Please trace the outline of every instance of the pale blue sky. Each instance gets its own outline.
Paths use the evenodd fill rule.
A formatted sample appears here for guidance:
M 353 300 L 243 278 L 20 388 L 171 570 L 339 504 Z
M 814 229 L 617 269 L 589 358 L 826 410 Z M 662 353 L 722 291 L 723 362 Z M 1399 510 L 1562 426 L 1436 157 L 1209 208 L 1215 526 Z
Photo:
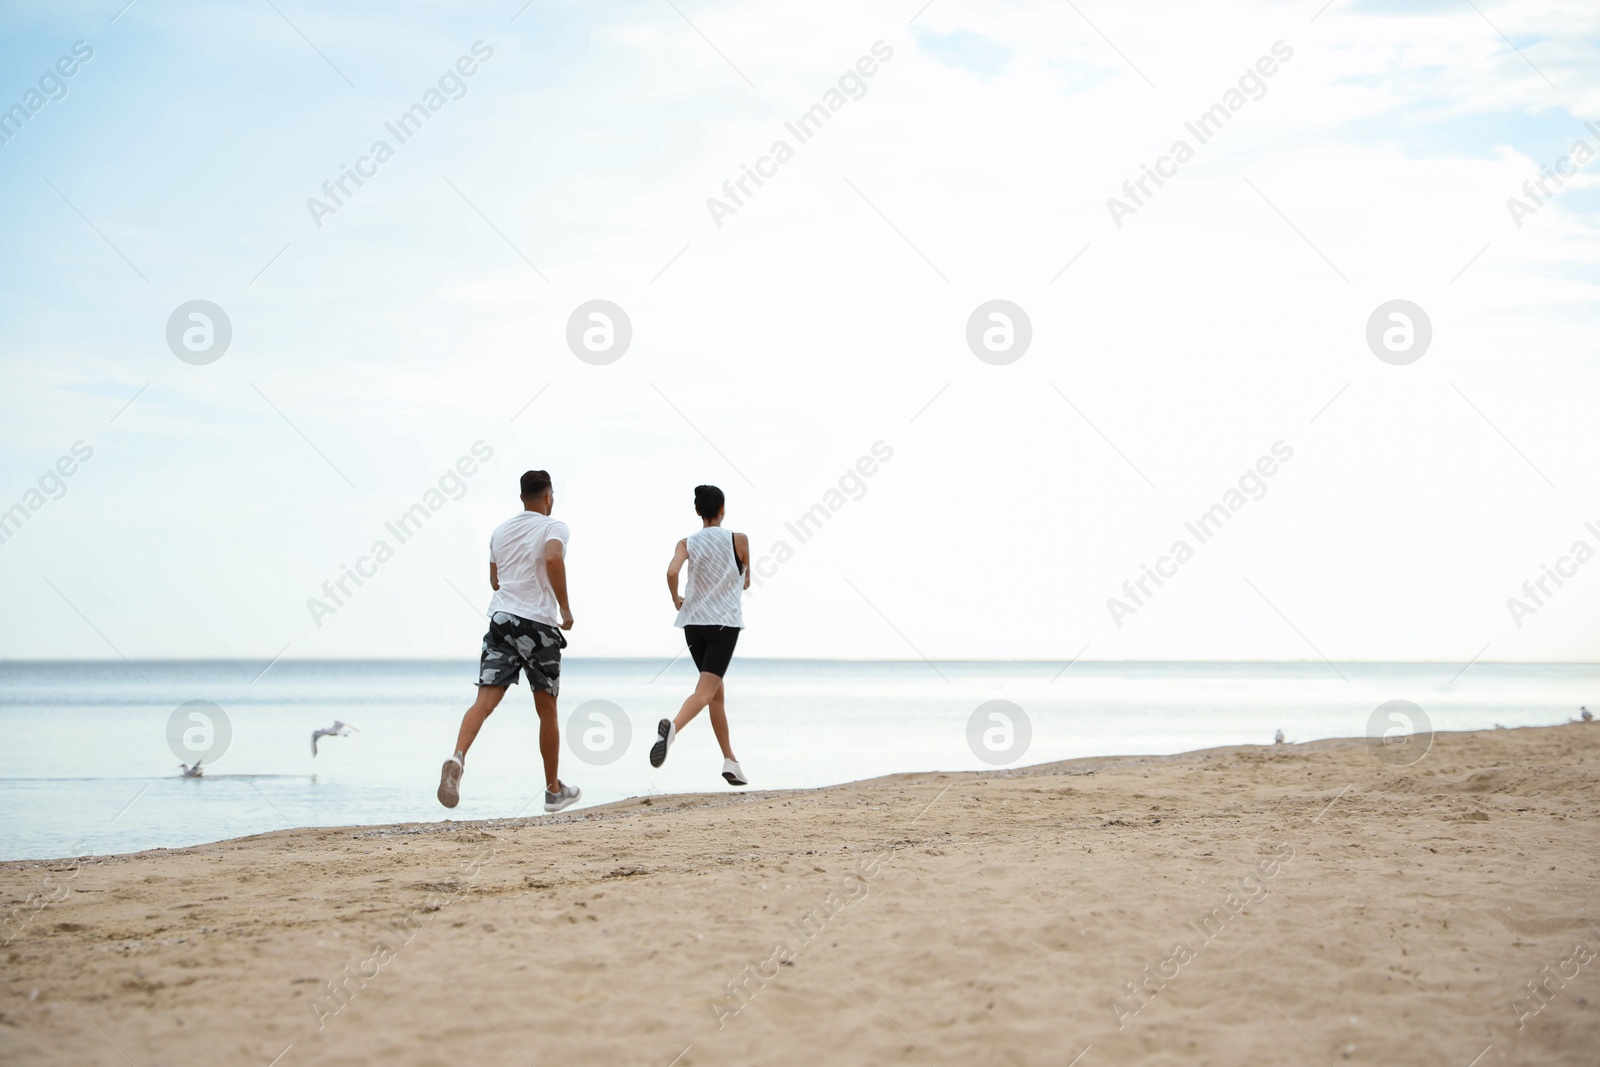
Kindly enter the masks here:
M 6 224 L 0 283 L 0 510 L 14 506 L 79 439 L 95 454 L 0 550 L 0 657 L 474 655 L 488 531 L 513 509 L 516 473 L 548 466 L 573 535 L 577 655 L 670 654 L 678 649 L 660 576 L 699 480 L 729 490 L 731 522 L 768 547 L 878 440 L 896 455 L 751 602 L 751 654 L 898 657 L 1273 658 L 1589 659 L 1600 650 L 1597 561 L 1516 628 L 1505 601 L 1600 521 L 1593 412 L 1600 401 L 1600 160 L 1516 228 L 1505 200 L 1600 125 L 1600 15 L 1582 3 L 1281 4 L 1162 5 L 1139 13 L 1101 4 L 987 3 L 720 3 L 332 5 L 117 2 L 8 6 L 0 16 L 0 107 L 10 107 L 81 39 L 95 54 L 0 152 Z M 1298 457 L 1136 616 L 1116 627 L 1106 604 L 1280 438 Z M 307 602 L 480 439 L 497 455 L 335 618 L 314 626 Z M 1119 230 L 1105 207 L 1279 40 L 1295 51 L 1229 125 Z M 494 56 L 319 229 L 305 205 L 480 40 Z M 718 228 L 705 205 L 880 41 L 892 50 L 853 99 Z M 1362 339 L 1372 309 L 1395 297 L 1419 302 L 1434 321 L 1434 349 L 1407 368 L 1380 363 Z M 634 321 L 634 347 L 610 367 L 580 363 L 562 340 L 572 309 L 597 296 L 622 304 Z M 1034 347 L 1010 367 L 981 364 L 965 346 L 967 316 L 994 297 L 1018 302 L 1033 320 Z M 206 367 L 179 362 L 163 339 L 173 309 L 196 298 L 223 306 L 235 332 L 228 354 Z

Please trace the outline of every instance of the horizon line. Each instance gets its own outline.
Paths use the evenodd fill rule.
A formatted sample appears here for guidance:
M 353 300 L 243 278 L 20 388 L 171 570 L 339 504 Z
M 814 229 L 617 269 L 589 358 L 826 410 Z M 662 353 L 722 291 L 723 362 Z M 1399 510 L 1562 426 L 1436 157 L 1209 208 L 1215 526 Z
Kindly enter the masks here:
M 1353 659 L 1349 660 L 1299 659 L 1075 659 L 1005 658 L 963 659 L 794 657 L 746 656 L 740 662 L 886 664 L 961 664 L 1118 665 L 1140 664 L 1163 665 L 1325 665 L 1331 663 L 1354 666 L 1375 665 L 1457 666 L 1466 661 L 1474 665 L 1537 666 L 1600 666 L 1600 660 L 1531 660 Z M 475 659 L 470 656 L 410 656 L 280 657 L 209 656 L 205 657 L 144 657 L 136 658 L 0 657 L 0 665 L 75 663 L 79 664 L 244 663 L 459 663 Z M 682 652 L 672 655 L 566 656 L 563 661 L 659 662 L 666 659 L 670 663 L 682 658 Z

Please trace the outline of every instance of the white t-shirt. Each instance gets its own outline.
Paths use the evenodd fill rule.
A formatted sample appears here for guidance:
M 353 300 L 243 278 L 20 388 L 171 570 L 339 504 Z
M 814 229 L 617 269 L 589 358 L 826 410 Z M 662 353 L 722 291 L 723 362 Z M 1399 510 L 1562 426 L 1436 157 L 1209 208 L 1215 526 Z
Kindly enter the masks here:
M 548 579 L 545 556 L 546 542 L 553 539 L 566 545 L 571 537 L 567 524 L 535 511 L 524 510 L 497 527 L 491 535 L 489 559 L 496 566 L 499 588 L 493 593 L 488 610 L 490 616 L 497 612 L 506 612 L 533 621 L 555 626 L 560 625 L 560 607 Z

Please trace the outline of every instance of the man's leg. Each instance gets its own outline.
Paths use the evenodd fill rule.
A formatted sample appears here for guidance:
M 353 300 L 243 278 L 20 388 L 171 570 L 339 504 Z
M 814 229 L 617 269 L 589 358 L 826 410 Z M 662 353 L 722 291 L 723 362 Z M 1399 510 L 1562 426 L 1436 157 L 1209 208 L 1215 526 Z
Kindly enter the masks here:
M 559 722 L 557 716 L 557 697 L 550 692 L 539 690 L 534 693 L 536 709 L 540 722 L 539 742 L 546 780 L 546 792 L 558 792 L 561 788 L 558 773 L 560 742 Z
M 702 671 L 695 690 L 685 701 L 673 722 L 676 731 L 680 732 L 698 713 L 709 705 L 722 687 L 722 677 Z
M 464 715 L 458 735 L 456 750 L 452 756 L 443 763 L 437 796 L 443 807 L 454 808 L 459 802 L 459 787 L 464 768 L 464 758 L 484 722 L 499 704 L 508 688 L 504 685 L 480 685 L 476 699 Z
M 508 687 L 502 686 L 479 685 L 477 699 L 464 715 L 459 731 L 455 754 L 459 758 L 463 758 L 473 742 L 483 724 L 502 700 Z
M 736 760 L 729 738 L 729 732 L 725 709 L 725 686 L 719 678 L 717 689 L 708 706 L 712 728 L 725 760 Z

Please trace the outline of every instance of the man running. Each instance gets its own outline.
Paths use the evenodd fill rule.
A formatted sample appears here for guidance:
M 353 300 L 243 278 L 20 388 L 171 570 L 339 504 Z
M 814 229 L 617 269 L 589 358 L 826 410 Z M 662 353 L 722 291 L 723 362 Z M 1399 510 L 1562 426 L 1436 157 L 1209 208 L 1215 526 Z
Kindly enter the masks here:
M 546 779 L 544 811 L 553 814 L 580 800 L 581 791 L 557 778 L 560 740 L 557 713 L 561 649 L 568 643 L 561 632 L 574 625 L 567 595 L 564 550 L 571 534 L 566 523 L 550 518 L 554 496 L 547 471 L 526 471 L 519 482 L 523 511 L 494 529 L 490 543 L 489 583 L 494 592 L 489 605 L 489 630 L 483 638 L 477 698 L 463 717 L 454 754 L 443 763 L 437 799 L 447 808 L 457 807 L 465 756 L 480 728 L 524 670 L 527 675 L 540 723 L 539 741 Z
M 678 542 L 666 576 L 674 604 L 679 610 L 675 624 L 684 629 L 688 649 L 700 673 L 697 685 L 674 720 L 662 719 L 649 757 L 652 767 L 661 767 L 678 732 L 703 709 L 709 707 L 713 732 L 724 756 L 722 775 L 730 785 L 743 786 L 748 782 L 731 748 L 725 706 L 724 680 L 742 625 L 742 591 L 750 586 L 748 536 L 722 530 L 726 500 L 720 488 L 703 484 L 695 488 L 694 505 L 703 528 Z M 683 596 L 679 596 L 679 574 L 686 562 L 690 568 Z

